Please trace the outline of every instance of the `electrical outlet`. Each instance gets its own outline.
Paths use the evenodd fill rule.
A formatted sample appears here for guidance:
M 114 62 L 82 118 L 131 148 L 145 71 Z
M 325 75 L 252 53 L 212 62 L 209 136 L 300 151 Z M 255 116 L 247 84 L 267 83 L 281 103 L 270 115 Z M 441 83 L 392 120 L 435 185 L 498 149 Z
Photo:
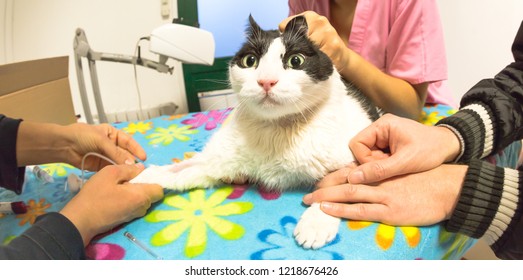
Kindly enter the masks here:
M 160 0 L 161 2 L 161 14 L 162 18 L 168 18 L 170 15 L 170 0 Z

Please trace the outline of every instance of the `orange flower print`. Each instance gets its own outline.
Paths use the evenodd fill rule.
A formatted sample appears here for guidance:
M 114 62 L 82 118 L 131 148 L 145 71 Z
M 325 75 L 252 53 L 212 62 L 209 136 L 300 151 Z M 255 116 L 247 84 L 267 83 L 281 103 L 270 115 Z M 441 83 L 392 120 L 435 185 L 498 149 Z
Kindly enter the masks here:
M 177 158 L 173 158 L 172 161 L 174 163 L 179 163 L 183 161 L 191 158 L 198 153 L 194 152 L 184 152 L 184 158 L 182 159 Z
M 171 115 L 167 118 L 164 118 L 164 120 L 168 120 L 172 121 L 173 120 L 182 118 L 187 115 L 189 114 L 174 114 L 176 115 Z
M 46 205 L 46 202 L 44 198 L 41 198 L 37 204 L 34 199 L 30 199 L 28 202 L 28 210 L 26 213 L 22 214 L 17 214 L 16 217 L 17 218 L 21 219 L 19 225 L 22 226 L 27 223 L 32 224 L 30 225 L 34 224 L 37 217 L 46 213 L 46 211 L 45 210 L 52 206 L 48 202 Z
M 421 233 L 418 227 L 406 227 L 408 226 L 399 227 L 395 227 L 383 224 L 378 224 L 375 239 L 378 246 L 384 250 L 388 250 L 392 246 L 396 232 L 396 228 L 399 228 L 405 237 L 408 245 L 411 247 L 416 247 L 419 243 L 421 239 Z M 364 221 L 348 221 L 347 224 L 348 228 L 352 230 L 359 230 L 370 226 L 377 223 L 368 222 Z

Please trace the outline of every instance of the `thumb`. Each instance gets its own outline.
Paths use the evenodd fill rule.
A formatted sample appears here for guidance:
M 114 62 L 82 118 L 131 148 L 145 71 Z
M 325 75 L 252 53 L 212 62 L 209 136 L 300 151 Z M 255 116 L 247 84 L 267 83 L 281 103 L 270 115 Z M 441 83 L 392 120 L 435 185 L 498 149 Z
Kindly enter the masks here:
M 132 184 L 132 187 L 137 189 L 148 197 L 149 197 L 152 203 L 156 202 L 163 198 L 164 194 L 163 187 L 157 184 L 138 184 L 134 183 L 136 184 Z
M 279 25 L 279 31 L 282 32 L 284 31 L 287 25 L 290 21 L 291 20 L 295 17 L 297 16 L 292 16 L 290 17 L 289 17 L 283 20 Z
M 290 21 L 296 17 L 301 16 L 306 16 L 307 13 L 312 13 L 307 11 L 296 15 L 291 16 L 285 19 L 279 24 L 279 28 L 280 32 L 283 32 L 285 29 L 287 25 Z
M 400 161 L 401 155 L 396 154 L 392 156 L 381 160 L 377 160 L 361 164 L 351 171 L 348 177 L 348 181 L 352 184 L 368 184 L 378 182 L 394 176 L 401 175 L 403 167 Z

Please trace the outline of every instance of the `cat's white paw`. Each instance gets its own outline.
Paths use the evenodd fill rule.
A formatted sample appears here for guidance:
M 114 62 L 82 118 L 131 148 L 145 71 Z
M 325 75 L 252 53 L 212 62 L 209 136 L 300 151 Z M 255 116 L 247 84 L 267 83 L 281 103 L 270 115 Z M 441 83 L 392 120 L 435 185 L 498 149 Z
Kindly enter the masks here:
M 186 161 L 189 163 L 183 163 L 160 166 L 152 165 L 148 167 L 137 176 L 130 181 L 130 183 L 137 183 L 158 184 L 164 188 L 181 191 L 199 187 L 202 188 L 207 188 L 218 185 L 219 181 L 207 176 L 208 170 L 207 172 L 206 166 L 196 165 L 192 162 Z
M 174 165 L 166 165 L 162 166 L 152 165 L 148 167 L 137 176 L 128 182 L 134 183 L 158 184 L 165 188 L 168 188 L 173 185 L 176 180 L 176 174 L 173 170 Z
M 320 208 L 320 203 L 313 203 L 302 215 L 294 231 L 294 236 L 299 245 L 307 249 L 317 249 L 322 247 L 327 244 L 335 238 L 339 230 L 340 218 L 334 217 L 324 213 Z

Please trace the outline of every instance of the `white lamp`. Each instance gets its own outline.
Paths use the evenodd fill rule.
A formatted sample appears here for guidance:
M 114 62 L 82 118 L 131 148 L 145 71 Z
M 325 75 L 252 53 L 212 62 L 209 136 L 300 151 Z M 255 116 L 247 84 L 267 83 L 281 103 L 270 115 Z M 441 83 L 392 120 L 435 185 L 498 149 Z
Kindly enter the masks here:
M 107 119 L 101 98 L 98 81 L 95 60 L 108 61 L 125 63 L 139 65 L 153 69 L 161 73 L 172 73 L 173 68 L 166 64 L 168 57 L 185 63 L 194 64 L 212 65 L 214 61 L 215 45 L 213 34 L 207 31 L 195 27 L 174 23 L 161 26 L 153 30 L 150 36 L 145 38 L 150 40 L 150 51 L 159 55 L 158 62 L 152 61 L 148 59 L 134 56 L 96 52 L 91 49 L 89 45 L 84 31 L 80 27 L 76 31 L 73 46 L 74 46 L 75 62 L 81 98 L 84 110 L 85 118 L 88 123 L 94 123 L 87 96 L 82 66 L 82 57 L 87 58 L 89 64 L 93 93 L 100 123 L 107 122 Z

